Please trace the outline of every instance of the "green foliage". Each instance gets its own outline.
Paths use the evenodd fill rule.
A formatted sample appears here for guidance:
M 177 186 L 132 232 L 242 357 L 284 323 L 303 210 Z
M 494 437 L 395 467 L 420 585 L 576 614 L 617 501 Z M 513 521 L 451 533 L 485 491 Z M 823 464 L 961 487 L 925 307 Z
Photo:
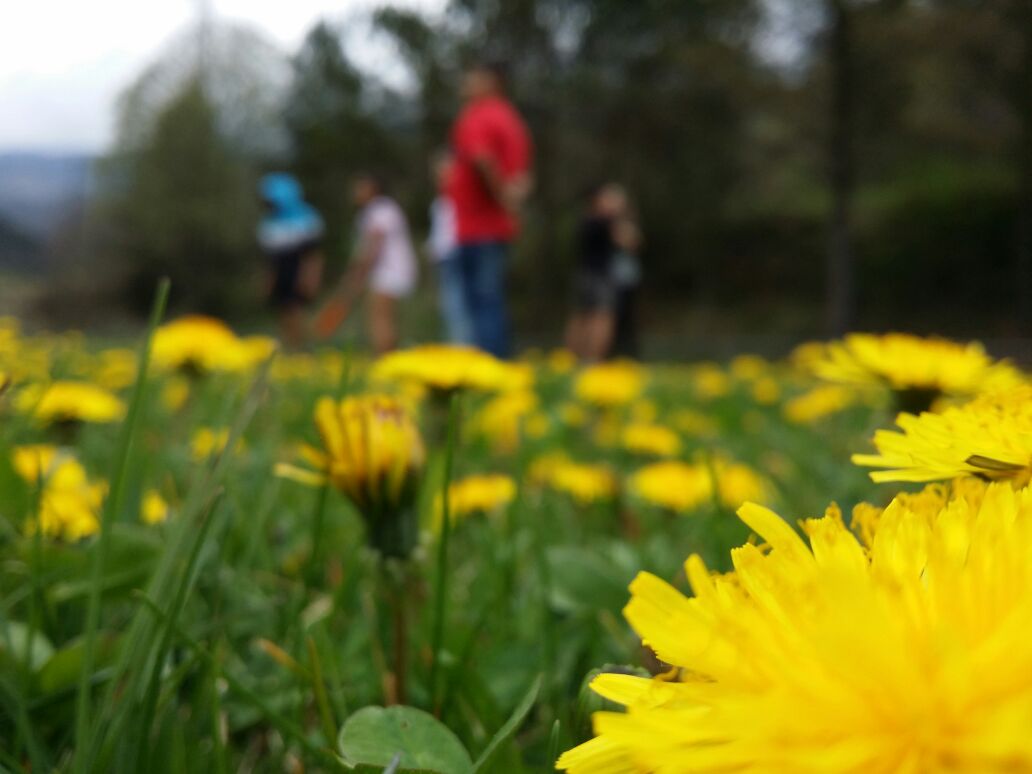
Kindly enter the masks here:
M 347 720 L 341 730 L 337 746 L 348 768 L 383 767 L 395 763 L 398 774 L 466 774 L 472 769 L 472 761 L 456 736 L 430 714 L 411 707 L 396 706 L 387 708 L 368 707 L 358 711 Z
M 254 292 L 250 279 L 258 266 L 254 245 L 254 232 L 258 215 L 254 179 L 246 162 L 229 145 L 218 124 L 218 117 L 199 77 L 168 102 L 155 119 L 153 131 L 138 147 L 130 147 L 110 161 L 109 183 L 112 226 L 115 232 L 110 268 L 136 306 L 145 301 L 159 277 L 170 277 L 175 288 L 174 307 L 223 314 L 240 308 L 234 305 Z

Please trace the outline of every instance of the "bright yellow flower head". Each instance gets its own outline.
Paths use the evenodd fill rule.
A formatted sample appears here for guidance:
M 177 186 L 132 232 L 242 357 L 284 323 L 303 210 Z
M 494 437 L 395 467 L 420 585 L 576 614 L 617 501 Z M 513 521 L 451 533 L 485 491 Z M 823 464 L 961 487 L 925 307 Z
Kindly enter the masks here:
M 327 397 L 321 398 L 316 405 L 315 422 L 322 441 L 322 451 L 307 447 L 303 450 L 306 458 L 324 472 L 330 482 L 350 499 L 360 510 L 397 502 L 425 463 L 425 448 L 418 428 L 406 405 L 391 396 L 372 394 L 349 397 L 339 402 Z
M 145 492 L 142 499 L 140 517 L 142 521 L 149 525 L 153 525 L 165 522 L 168 518 L 170 513 L 170 507 L 168 503 L 160 493 L 160 492 L 154 489 L 150 489 Z
M 588 403 L 603 407 L 623 406 L 635 400 L 644 390 L 646 378 L 644 369 L 636 363 L 624 360 L 598 364 L 587 367 L 577 376 L 574 386 L 574 392 L 579 399 Z
M 755 355 L 743 354 L 735 357 L 729 364 L 729 372 L 737 379 L 745 381 L 756 381 L 768 373 L 770 365 L 764 358 Z
M 617 481 L 611 469 L 606 465 L 574 462 L 561 453 L 552 453 L 541 456 L 530 465 L 529 475 L 530 481 L 548 486 L 555 490 L 569 495 L 579 503 L 584 505 L 613 498 L 617 490 Z
M 105 350 L 99 353 L 95 369 L 95 378 L 97 383 L 104 388 L 112 390 L 120 390 L 131 386 L 135 380 L 137 369 L 137 357 L 136 352 L 130 349 L 117 348 Z
M 916 513 L 897 499 L 883 513 L 867 548 L 844 526 L 836 509 L 802 524 L 808 542 L 772 512 L 754 505 L 742 506 L 739 517 L 766 542 L 733 550 L 733 574 L 711 575 L 696 555 L 684 565 L 694 596 L 689 598 L 660 578 L 643 572 L 634 580 L 625 614 L 632 627 L 659 658 L 680 670 L 673 681 L 605 673 L 591 683 L 596 692 L 627 707 L 626 713 L 602 712 L 593 717 L 597 738 L 563 755 L 557 766 L 577 774 L 724 772 L 827 774 L 842 772 L 993 772 L 1032 771 L 1032 517 L 1032 492 L 994 483 L 978 504 L 956 498 L 934 513 Z
M 37 517 L 28 523 L 27 528 L 31 532 L 38 528 L 46 535 L 70 542 L 75 542 L 96 533 L 100 528 L 99 514 L 107 489 L 106 483 L 90 483 L 85 470 L 70 452 L 50 445 L 16 447 L 12 454 L 12 462 L 15 472 L 24 480 L 37 486 L 42 482 Z
M 203 426 L 197 428 L 192 435 L 190 444 L 191 456 L 195 462 L 201 462 L 217 454 L 221 454 L 225 449 L 229 440 L 230 429 L 225 427 L 215 428 Z M 243 439 L 238 439 L 233 452 L 240 455 L 245 449 Z
M 753 398 L 758 404 L 765 405 L 771 405 L 775 403 L 780 399 L 781 393 L 781 388 L 779 382 L 771 376 L 763 376 L 753 382 L 751 392 Z
M 476 431 L 490 439 L 495 449 L 501 452 L 511 452 L 517 448 L 520 438 L 521 429 L 526 420 L 538 408 L 538 397 L 530 390 L 513 390 L 504 392 L 493 398 L 484 405 L 473 419 L 472 424 Z
M 797 424 L 808 424 L 817 422 L 828 416 L 839 412 L 855 404 L 858 397 L 856 390 L 842 385 L 829 384 L 818 386 L 786 402 L 783 408 L 783 413 L 788 420 Z
M 675 511 L 689 511 L 712 501 L 712 473 L 706 465 L 694 464 L 677 461 L 662 461 L 641 468 L 631 475 L 629 482 L 629 490 L 637 497 L 653 505 Z
M 91 383 L 74 381 L 56 381 L 46 386 L 28 388 L 19 393 L 17 401 L 18 408 L 44 422 L 51 423 L 66 421 L 76 421 L 98 423 L 106 423 L 120 420 L 125 414 L 125 404 L 114 394 Z
M 275 341 L 267 337 L 252 337 L 241 339 L 223 322 L 214 318 L 198 315 L 183 317 L 159 327 L 155 333 L 152 344 L 152 359 L 157 369 L 177 369 L 196 372 L 222 371 L 235 372 L 246 371 L 271 356 L 276 346 Z
M 936 394 L 971 395 L 987 389 L 1009 387 L 1022 381 L 1020 373 L 1009 364 L 993 362 L 979 343 L 962 344 L 941 338 L 923 338 L 907 334 L 892 333 L 884 335 L 850 334 L 840 341 L 827 344 L 822 357 L 809 364 L 815 374 L 828 381 L 854 385 L 886 384 L 897 392 L 914 390 Z
M 732 461 L 722 456 L 717 456 L 708 462 L 704 461 L 692 463 L 676 461 L 662 461 L 640 468 L 630 477 L 629 488 L 638 497 L 652 505 L 678 512 L 690 511 L 714 503 L 714 479 L 717 486 L 717 498 L 722 506 L 736 508 L 746 501 L 767 501 L 769 487 L 765 480 L 749 466 Z
M 449 487 L 449 508 L 452 521 L 478 513 L 489 513 L 512 502 L 516 494 L 516 483 L 512 477 L 501 474 L 483 474 L 469 476 L 451 483 Z M 435 527 L 439 528 L 443 515 L 443 504 L 439 494 L 435 501 Z
M 624 448 L 632 453 L 662 457 L 669 457 L 678 454 L 681 448 L 681 441 L 678 434 L 665 425 L 644 423 L 632 423 L 623 428 L 621 434 L 621 443 Z
M 455 345 L 433 344 L 393 352 L 383 356 L 374 364 L 371 375 L 374 380 L 389 381 L 413 381 L 435 390 L 446 391 L 461 389 L 492 391 L 528 388 L 533 380 L 533 370 L 524 364 L 509 364 L 475 348 Z
M 958 407 L 949 407 L 940 414 L 924 413 L 919 416 L 903 413 L 898 416 L 896 422 L 902 432 L 878 430 L 873 439 L 879 454 L 855 454 L 852 461 L 859 465 L 888 469 L 870 473 L 873 481 L 933 481 L 964 475 L 977 475 L 992 479 L 1009 479 L 1018 484 L 1027 483 L 1032 475 L 1032 387 L 1023 386 L 1002 392 L 984 395 Z
M 716 363 L 702 363 L 692 369 L 691 376 L 696 394 L 704 400 L 710 400 L 724 396 L 730 391 L 731 381 L 727 373 Z

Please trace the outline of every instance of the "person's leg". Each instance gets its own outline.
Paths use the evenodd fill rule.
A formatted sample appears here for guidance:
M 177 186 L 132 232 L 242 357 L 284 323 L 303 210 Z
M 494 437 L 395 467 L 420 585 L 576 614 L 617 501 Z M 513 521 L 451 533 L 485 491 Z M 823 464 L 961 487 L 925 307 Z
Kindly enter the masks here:
M 278 314 L 281 340 L 287 350 L 297 350 L 301 348 L 305 339 L 303 310 L 299 303 L 285 303 L 280 306 Z
M 498 357 L 507 357 L 509 353 L 509 335 L 505 293 L 505 271 L 507 244 L 499 242 L 486 242 L 463 246 L 461 255 L 463 276 L 474 332 L 474 341 L 478 347 Z
M 370 338 L 375 354 L 381 355 L 394 349 L 397 345 L 396 307 L 397 303 L 395 297 L 373 290 L 369 295 L 368 317 Z
M 456 254 L 438 262 L 439 302 L 448 340 L 454 344 L 473 344 L 472 325 L 467 307 L 467 301 L 460 262 Z
M 578 310 L 572 315 L 567 324 L 564 336 L 564 341 L 566 349 L 573 353 L 579 359 L 585 358 L 584 347 L 584 327 L 585 318 L 584 314 Z
M 597 362 L 605 359 L 609 352 L 612 341 L 615 324 L 615 318 L 612 310 L 604 307 L 588 314 L 585 325 L 586 333 L 585 359 L 591 362 Z

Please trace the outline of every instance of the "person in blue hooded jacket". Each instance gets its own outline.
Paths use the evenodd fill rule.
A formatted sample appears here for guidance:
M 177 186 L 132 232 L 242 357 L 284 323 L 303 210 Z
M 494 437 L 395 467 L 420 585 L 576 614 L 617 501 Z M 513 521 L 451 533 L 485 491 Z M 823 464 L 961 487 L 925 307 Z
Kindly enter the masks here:
M 305 342 L 304 307 L 315 299 L 321 285 L 324 261 L 321 246 L 324 230 L 323 221 L 317 211 L 304 201 L 302 189 L 295 177 L 285 173 L 272 173 L 264 176 L 260 183 L 260 193 L 266 212 L 258 228 L 258 243 L 270 261 L 269 300 L 278 316 L 282 340 L 287 347 L 296 348 Z

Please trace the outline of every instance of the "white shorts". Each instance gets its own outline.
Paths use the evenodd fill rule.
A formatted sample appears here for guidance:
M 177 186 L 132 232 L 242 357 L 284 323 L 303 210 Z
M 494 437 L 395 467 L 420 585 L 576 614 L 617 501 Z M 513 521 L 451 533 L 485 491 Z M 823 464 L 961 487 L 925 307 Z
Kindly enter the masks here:
M 382 262 L 373 269 L 370 279 L 370 288 L 375 292 L 395 298 L 409 297 L 415 289 L 417 276 L 416 268 L 414 262 L 407 265 L 397 262 Z

